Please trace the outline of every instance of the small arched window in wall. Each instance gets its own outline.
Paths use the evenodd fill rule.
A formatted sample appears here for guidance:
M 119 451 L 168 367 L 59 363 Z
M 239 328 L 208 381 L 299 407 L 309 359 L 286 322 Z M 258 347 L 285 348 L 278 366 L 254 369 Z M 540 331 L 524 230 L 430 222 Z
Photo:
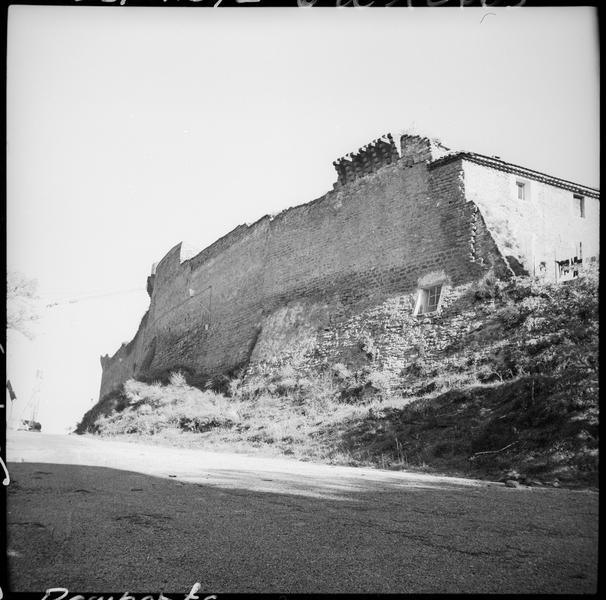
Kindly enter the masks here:
M 529 199 L 529 186 L 527 182 L 519 180 L 517 180 L 516 183 L 517 192 L 517 196 L 518 200 L 524 201 Z
M 442 294 L 442 284 L 437 284 L 432 286 L 419 289 L 418 296 L 414 315 L 418 315 L 437 312 L 440 306 L 440 302 Z

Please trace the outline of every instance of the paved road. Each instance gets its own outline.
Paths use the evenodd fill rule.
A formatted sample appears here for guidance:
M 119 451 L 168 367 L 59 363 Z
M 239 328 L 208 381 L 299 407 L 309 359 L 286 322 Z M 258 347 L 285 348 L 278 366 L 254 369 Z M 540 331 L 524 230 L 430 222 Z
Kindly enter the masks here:
M 415 474 L 310 464 L 286 459 L 273 459 L 107 441 L 78 437 L 18 432 L 9 434 L 7 453 L 11 478 L 8 496 L 8 552 L 12 591 L 38 591 L 57 586 L 73 591 L 163 592 L 174 600 L 199 581 L 207 592 L 502 592 L 591 592 L 596 590 L 598 493 L 550 489 L 510 489 L 499 484 Z

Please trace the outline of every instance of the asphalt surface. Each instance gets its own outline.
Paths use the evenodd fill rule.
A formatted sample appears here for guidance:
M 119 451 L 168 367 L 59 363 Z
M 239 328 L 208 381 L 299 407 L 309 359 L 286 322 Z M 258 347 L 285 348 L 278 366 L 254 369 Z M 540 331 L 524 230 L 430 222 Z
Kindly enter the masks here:
M 579 593 L 597 591 L 598 496 L 596 492 L 533 488 L 508 488 L 500 484 L 418 474 L 310 464 L 288 459 L 274 459 L 26 432 L 9 432 L 7 454 L 11 482 L 8 488 L 8 558 L 11 590 L 36 592 L 60 586 L 74 592 L 144 592 L 179 597 L 199 581 L 202 593 L 241 592 L 356 592 L 410 593 L 414 592 Z

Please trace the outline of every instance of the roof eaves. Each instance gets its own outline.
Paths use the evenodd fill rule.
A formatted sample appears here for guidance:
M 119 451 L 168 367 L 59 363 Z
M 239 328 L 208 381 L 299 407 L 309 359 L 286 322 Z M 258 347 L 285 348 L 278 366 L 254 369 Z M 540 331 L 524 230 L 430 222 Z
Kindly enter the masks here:
M 500 159 L 476 153 L 468 152 L 458 152 L 458 153 L 446 156 L 430 163 L 430 167 L 436 167 L 458 159 L 464 159 L 499 170 L 542 182 L 557 187 L 599 199 L 600 195 L 600 190 L 556 177 L 524 167 L 503 161 Z

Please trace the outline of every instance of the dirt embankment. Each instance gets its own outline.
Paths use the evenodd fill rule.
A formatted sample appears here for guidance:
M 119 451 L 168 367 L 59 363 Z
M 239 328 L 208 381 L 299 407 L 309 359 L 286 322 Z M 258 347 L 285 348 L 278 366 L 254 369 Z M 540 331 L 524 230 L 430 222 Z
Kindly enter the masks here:
M 167 444 L 287 454 L 310 460 L 398 469 L 414 468 L 535 484 L 597 486 L 599 423 L 598 384 L 598 278 L 595 272 L 563 285 L 542 284 L 522 277 L 506 283 L 489 277 L 470 288 L 435 318 L 409 322 L 415 337 L 432 336 L 449 340 L 439 352 L 420 352 L 389 372 L 370 351 L 367 365 L 332 364 L 315 370 L 292 364 L 268 365 L 231 381 L 228 394 L 190 387 L 183 376 L 175 374 L 167 384 L 129 381 L 120 392 L 104 400 L 86 414 L 78 430 L 108 435 L 133 435 Z

